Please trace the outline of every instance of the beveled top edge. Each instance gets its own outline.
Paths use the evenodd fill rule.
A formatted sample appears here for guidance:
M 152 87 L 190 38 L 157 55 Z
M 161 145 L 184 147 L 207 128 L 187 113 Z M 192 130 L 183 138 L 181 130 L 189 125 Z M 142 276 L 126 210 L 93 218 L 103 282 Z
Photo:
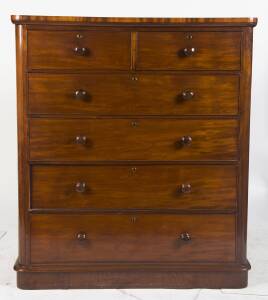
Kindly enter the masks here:
M 256 26 L 257 22 L 257 18 L 246 18 L 248 17 L 240 18 L 151 18 L 143 17 L 139 18 L 127 17 L 90 17 L 68 16 L 50 16 L 16 15 L 11 15 L 11 21 L 15 24 L 34 24 L 55 25 L 59 24 L 74 25 L 88 25 L 92 24 L 105 25 L 111 25 L 115 24 L 126 25 L 146 25 L 155 24 L 178 25 L 211 25 L 234 26 Z

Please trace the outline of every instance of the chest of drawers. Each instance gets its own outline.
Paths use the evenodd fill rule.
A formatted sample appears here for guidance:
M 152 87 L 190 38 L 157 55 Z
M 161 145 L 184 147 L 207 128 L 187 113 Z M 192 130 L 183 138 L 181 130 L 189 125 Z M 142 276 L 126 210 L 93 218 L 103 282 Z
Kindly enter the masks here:
M 255 18 L 188 19 L 111 18 L 12 16 L 12 20 L 16 25 L 19 168 L 19 256 L 15 266 L 19 287 L 25 289 L 72 288 L 239 288 L 247 285 L 247 273 L 250 266 L 246 257 L 248 166 L 252 31 L 257 22 Z

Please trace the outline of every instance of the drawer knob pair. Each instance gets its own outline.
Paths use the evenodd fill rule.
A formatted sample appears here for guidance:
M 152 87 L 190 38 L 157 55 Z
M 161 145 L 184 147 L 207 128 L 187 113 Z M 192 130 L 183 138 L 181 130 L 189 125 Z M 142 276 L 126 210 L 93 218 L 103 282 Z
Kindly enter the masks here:
M 77 182 L 75 185 L 75 189 L 78 193 L 82 193 L 85 192 L 86 188 L 86 183 L 84 182 Z
M 187 242 L 191 240 L 191 237 L 189 233 L 187 232 L 183 232 L 182 234 L 181 232 L 180 238 L 181 240 Z
M 76 236 L 77 240 L 82 241 L 86 240 L 87 235 L 86 234 L 85 232 L 79 232 L 79 234 L 78 232 Z
M 196 53 L 196 49 L 193 47 L 189 47 L 191 48 L 184 48 L 183 51 L 184 55 L 188 57 L 191 56 L 192 56 Z
M 76 55 L 83 56 L 87 55 L 89 51 L 88 50 L 86 47 L 75 47 L 74 50 L 74 52 Z
M 75 138 L 75 142 L 76 144 L 80 144 L 85 145 L 87 142 L 87 137 L 85 136 L 76 136 Z

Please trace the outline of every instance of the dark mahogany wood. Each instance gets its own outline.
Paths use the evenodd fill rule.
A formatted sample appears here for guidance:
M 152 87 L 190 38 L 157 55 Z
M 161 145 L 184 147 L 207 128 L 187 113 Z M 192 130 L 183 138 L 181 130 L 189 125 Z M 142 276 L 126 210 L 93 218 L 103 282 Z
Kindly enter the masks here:
M 89 75 L 81 74 L 77 75 L 69 74 L 39 74 L 31 73 L 29 76 L 29 114 L 79 114 L 102 115 L 174 115 L 196 115 L 200 114 L 209 115 L 236 115 L 238 112 L 239 78 L 237 75 L 229 75 L 157 74 L 136 73 L 136 75 L 124 74 L 97 74 Z M 61 88 L 57 89 L 60 84 Z
M 31 216 L 31 263 L 51 263 L 114 262 L 139 262 L 144 261 L 148 263 L 160 261 L 165 262 L 235 262 L 235 215 L 196 215 L 186 216 L 144 214 L 135 215 L 136 219 L 132 220 L 132 214 L 108 215 L 97 214 L 93 215 L 51 215 L 39 214 Z M 191 240 L 182 239 L 180 235 L 186 232 L 191 236 Z M 84 235 L 84 238 L 79 238 L 78 234 Z
M 140 32 L 138 35 L 138 42 L 137 69 L 162 70 L 240 70 L 240 53 L 241 33 L 237 32 L 197 32 L 191 33 L 190 38 L 188 32 Z
M 146 271 L 136 269 L 129 271 L 123 271 L 79 272 L 18 272 L 17 282 L 19 287 L 22 289 L 68 289 L 77 288 L 84 289 L 89 287 L 98 289 L 109 288 L 169 288 L 173 289 L 180 288 L 211 288 L 220 289 L 223 285 L 232 288 L 243 288 L 247 286 L 247 271 L 245 270 L 239 271 L 205 271 L 164 271 L 158 272 L 154 270 Z
M 192 26 L 201 25 L 209 25 L 216 26 L 220 25 L 227 26 L 255 26 L 257 23 L 257 18 L 141 18 L 99 17 L 92 17 L 58 16 L 46 16 L 12 15 L 11 18 L 12 22 L 16 24 L 39 24 L 43 25 L 50 24 L 72 24 L 83 25 L 98 24 L 102 25 L 107 24 L 109 25 L 118 24 L 122 25 L 127 24 L 149 24 L 173 24 L 177 26 L 181 25 L 183 26 L 188 25 Z
M 12 22 L 16 24 L 18 127 L 19 179 L 19 256 L 15 266 L 18 287 L 26 289 L 83 288 L 241 288 L 247 286 L 247 273 L 250 268 L 246 252 L 247 227 L 248 165 L 252 37 L 257 18 L 110 18 L 76 17 L 12 16 Z
M 238 156 L 237 140 L 238 136 L 238 120 L 189 120 L 167 119 L 82 119 L 30 119 L 30 160 L 57 161 L 74 161 L 139 160 L 236 160 Z M 84 142 L 77 143 L 77 137 L 86 139 Z M 191 142 L 186 140 L 191 138 Z
M 188 165 L 166 166 L 152 165 L 140 165 L 134 166 L 45 166 L 32 165 L 32 173 L 31 208 L 37 209 L 134 209 L 229 209 L 235 209 L 237 196 L 237 170 L 235 166 L 223 166 L 219 168 L 215 166 L 194 166 Z
M 77 31 L 42 31 L 30 30 L 28 33 L 28 69 L 51 69 L 55 68 L 60 69 L 120 69 L 125 70 L 129 68 L 130 64 L 130 32 L 104 32 L 84 31 L 80 33 Z M 44 48 L 44 40 L 46 44 Z

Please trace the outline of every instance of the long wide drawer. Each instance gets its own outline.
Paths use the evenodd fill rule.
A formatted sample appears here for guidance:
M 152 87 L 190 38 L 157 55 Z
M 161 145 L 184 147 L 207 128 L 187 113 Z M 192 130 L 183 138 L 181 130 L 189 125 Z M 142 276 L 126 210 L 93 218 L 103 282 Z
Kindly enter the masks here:
M 237 152 L 238 124 L 237 120 L 222 120 L 208 119 L 204 120 L 168 119 L 138 119 L 134 120 L 128 119 L 50 119 L 34 118 L 30 120 L 30 160 L 37 160 L 75 161 L 116 160 L 233 160 L 237 160 Z
M 92 31 L 88 30 L 78 31 L 67 30 L 63 31 L 59 30 L 29 30 L 28 35 L 28 69 L 35 69 L 112 69 L 125 70 L 130 68 L 130 32 L 116 31 Z
M 202 114 L 207 115 L 234 115 L 238 113 L 239 77 L 234 75 L 202 75 L 186 74 L 182 75 L 174 74 L 147 74 L 139 73 L 135 75 L 119 74 L 116 75 L 96 74 L 38 74 L 33 73 L 29 75 L 29 114 L 59 114 L 63 113 L 72 114 L 113 115 L 194 115 Z
M 235 166 L 224 165 L 220 166 L 212 165 L 208 166 L 198 165 L 139 165 L 135 166 L 131 165 L 81 166 L 56 166 L 36 165 L 32 166 L 31 208 L 36 209 L 189 209 L 235 209 L 237 196 L 237 171 Z
M 98 214 L 94 215 L 31 215 L 31 263 L 92 262 L 125 262 L 136 262 L 140 261 L 153 262 L 157 261 L 166 262 L 190 262 L 195 261 L 218 262 L 231 262 L 235 260 L 235 225 L 236 219 L 234 215 L 152 215 L 148 214 L 130 215 L 119 214 L 115 215 Z
M 241 32 L 153 32 L 138 32 L 138 44 L 137 69 L 164 70 L 240 70 Z

